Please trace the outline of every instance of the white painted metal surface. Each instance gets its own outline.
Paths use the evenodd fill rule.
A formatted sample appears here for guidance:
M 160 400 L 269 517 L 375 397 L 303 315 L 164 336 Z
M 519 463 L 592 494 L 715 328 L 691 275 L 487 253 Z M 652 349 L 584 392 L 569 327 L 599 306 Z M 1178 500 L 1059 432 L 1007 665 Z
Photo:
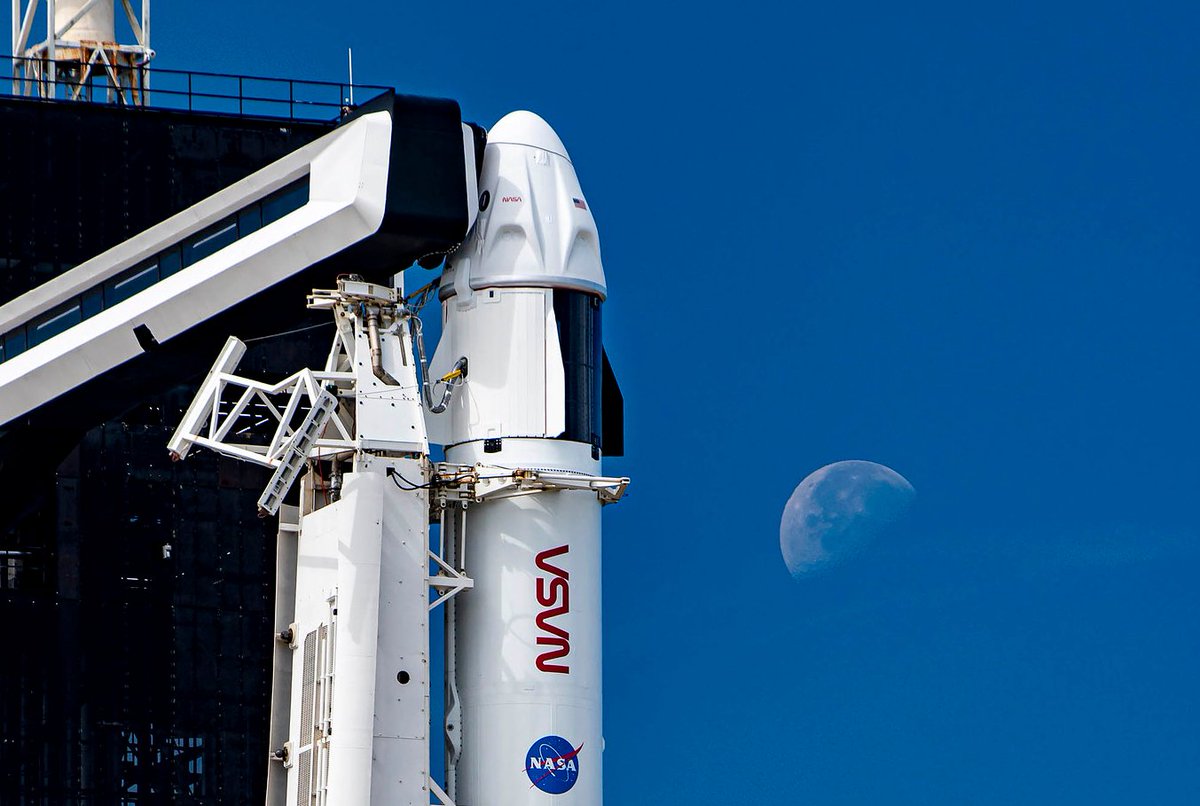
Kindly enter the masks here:
M 432 377 L 439 377 L 448 372 L 460 356 L 469 356 L 468 381 L 441 415 L 426 413 L 432 440 L 444 444 L 505 436 L 553 436 L 564 430 L 564 373 L 551 292 L 543 288 L 488 288 L 472 295 L 472 305 L 446 304 L 443 309 L 443 331 L 430 369 Z
M 279 754 L 278 761 L 282 761 L 283 748 L 289 743 L 291 688 L 296 627 L 295 620 L 296 587 L 300 509 L 293 505 L 285 505 L 279 512 L 276 543 L 275 584 L 275 624 L 280 626 L 275 638 L 273 656 L 270 719 L 268 747 Z M 287 770 L 282 763 L 269 763 L 268 767 L 266 803 L 282 803 L 286 801 L 287 781 Z
M 289 731 L 287 804 L 428 804 L 429 663 L 426 570 L 428 498 L 422 490 L 401 496 L 386 473 L 389 466 L 410 477 L 422 475 L 422 459 L 382 460 L 363 457 L 356 472 L 345 473 L 342 499 L 305 514 L 300 526 L 295 607 L 297 654 L 293 660 L 291 717 Z
M 361 475 L 377 485 L 383 531 L 381 551 L 380 598 L 371 756 L 372 760 L 370 800 L 361 802 L 428 806 L 430 705 L 428 550 L 428 494 L 426 490 L 400 491 L 385 473 L 387 467 L 394 467 L 407 478 L 421 478 L 427 463 L 424 457 L 418 460 L 380 460 L 367 455 L 360 461 Z
M 544 804 L 551 800 L 541 787 L 566 789 L 553 797 L 557 803 L 598 806 L 602 803 L 601 568 L 600 501 L 595 493 L 584 490 L 561 490 L 472 503 L 467 522 L 468 566 L 476 587 L 456 600 L 457 657 L 456 694 L 462 705 L 462 749 L 450 792 L 459 806 Z M 587 445 L 565 441 L 505 439 L 501 453 L 484 453 L 481 441 L 449 449 L 447 460 L 464 464 L 484 462 L 507 467 L 526 466 L 559 469 L 594 475 L 600 470 Z M 562 737 L 576 754 L 564 760 L 564 768 L 528 771 L 533 743 L 546 736 Z
M 398 319 L 386 326 L 399 337 L 397 349 L 383 353 L 383 369 L 392 383 L 373 375 L 369 361 L 358 361 L 354 367 L 357 396 L 357 425 L 359 444 L 363 450 L 428 453 L 425 423 L 422 416 L 421 395 L 410 350 L 411 336 L 408 322 Z M 362 356 L 370 353 L 368 332 L 364 326 L 355 329 L 357 345 L 355 354 Z
M 115 26 L 114 0 L 56 0 L 55 9 L 55 31 L 59 38 L 79 42 L 116 43 Z
M 460 305 L 471 305 L 471 290 L 505 287 L 556 287 L 589 291 L 605 297 L 606 289 L 595 222 L 565 147 L 546 122 L 531 112 L 517 111 L 505 116 L 489 132 L 480 181 L 481 208 L 473 233 L 456 255 L 443 278 L 441 296 L 458 295 Z

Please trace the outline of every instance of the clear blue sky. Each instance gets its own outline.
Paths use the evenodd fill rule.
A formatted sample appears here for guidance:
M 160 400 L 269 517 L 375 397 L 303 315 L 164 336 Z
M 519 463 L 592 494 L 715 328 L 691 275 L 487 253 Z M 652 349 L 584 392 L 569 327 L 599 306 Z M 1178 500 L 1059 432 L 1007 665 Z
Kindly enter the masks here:
M 341 80 L 347 45 L 354 46 L 357 80 L 459 99 L 468 118 L 488 125 L 515 107 L 542 113 L 567 143 L 600 228 L 609 285 L 605 337 L 627 399 L 628 456 L 607 466 L 635 479 L 627 500 L 605 512 L 606 784 L 608 804 L 1200 804 L 1200 564 L 1197 370 L 1200 366 L 1200 149 L 1200 5 L 1012 2 L 991 10 L 964 4 L 611 3 L 228 2 L 155 4 L 155 42 L 162 66 Z M 826 577 L 793 583 L 778 554 L 778 515 L 793 486 L 817 466 L 853 457 L 892 465 L 917 487 L 920 503 L 907 531 Z

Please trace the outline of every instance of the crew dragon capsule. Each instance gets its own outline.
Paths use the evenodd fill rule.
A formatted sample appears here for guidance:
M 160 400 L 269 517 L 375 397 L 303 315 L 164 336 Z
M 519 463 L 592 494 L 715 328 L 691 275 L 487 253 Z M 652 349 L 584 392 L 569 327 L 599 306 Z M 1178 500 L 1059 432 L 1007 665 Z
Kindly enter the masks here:
M 447 769 L 449 793 L 456 803 L 471 806 L 559 803 L 598 806 L 602 803 L 601 497 L 583 481 L 600 475 L 601 456 L 621 454 L 621 398 L 601 343 L 601 310 L 607 291 L 595 221 L 564 143 L 544 120 L 529 112 L 513 112 L 490 129 L 482 163 L 478 220 L 464 244 L 447 262 L 440 287 L 443 331 L 430 370 L 432 378 L 453 372 L 465 357 L 466 379 L 442 414 L 427 415 L 431 440 L 445 444 L 447 464 L 547 471 L 564 480 L 562 489 L 473 503 L 466 526 L 457 521 L 448 528 L 465 528 L 466 563 L 476 587 L 450 603 L 447 614 Z

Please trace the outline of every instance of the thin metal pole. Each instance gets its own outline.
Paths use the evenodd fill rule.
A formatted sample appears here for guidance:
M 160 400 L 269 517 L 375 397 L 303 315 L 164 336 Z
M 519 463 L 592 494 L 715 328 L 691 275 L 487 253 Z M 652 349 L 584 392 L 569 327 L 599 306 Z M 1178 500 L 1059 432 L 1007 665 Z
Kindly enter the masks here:
M 20 34 L 21 21 L 20 16 L 20 0 L 12 0 L 12 22 L 11 29 L 12 35 L 10 52 L 13 59 L 11 64 L 12 82 L 12 93 L 14 96 L 19 95 L 19 84 L 18 75 L 20 62 L 18 60 L 20 56 L 18 52 L 18 45 Z
M 47 0 L 47 47 L 48 69 L 47 75 L 48 81 L 48 97 L 55 98 L 57 94 L 56 89 L 56 74 L 57 40 L 55 34 L 56 0 Z
M 144 54 L 146 61 L 143 76 L 144 87 L 143 88 L 143 105 L 149 105 L 149 99 L 150 77 L 149 65 L 151 49 L 150 30 L 150 0 L 142 0 L 142 29 Z
M 244 114 L 243 107 L 244 90 L 243 87 L 243 76 L 238 76 L 238 88 L 239 96 L 238 94 L 239 106 L 239 115 Z
M 11 54 L 15 57 L 29 55 L 26 53 L 28 37 L 31 33 L 35 14 L 40 0 L 28 0 L 29 4 L 26 9 L 25 14 L 20 26 L 18 35 L 14 44 L 14 52 Z M 18 1 L 14 0 L 14 4 Z

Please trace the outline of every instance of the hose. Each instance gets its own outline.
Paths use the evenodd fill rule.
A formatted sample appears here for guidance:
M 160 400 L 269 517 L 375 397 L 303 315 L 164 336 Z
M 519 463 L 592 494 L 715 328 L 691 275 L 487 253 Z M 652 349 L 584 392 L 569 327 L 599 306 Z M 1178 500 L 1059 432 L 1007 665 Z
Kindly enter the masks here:
M 453 369 L 436 382 L 444 385 L 442 389 L 440 399 L 436 405 L 433 401 L 433 390 L 434 384 L 430 383 L 427 363 L 423 341 L 423 331 L 420 318 L 414 315 L 410 319 L 414 333 L 414 342 L 421 371 L 421 377 L 424 400 L 427 408 L 431 414 L 442 414 L 446 409 L 455 389 L 466 381 L 468 363 L 466 357 L 460 357 L 455 363 Z

